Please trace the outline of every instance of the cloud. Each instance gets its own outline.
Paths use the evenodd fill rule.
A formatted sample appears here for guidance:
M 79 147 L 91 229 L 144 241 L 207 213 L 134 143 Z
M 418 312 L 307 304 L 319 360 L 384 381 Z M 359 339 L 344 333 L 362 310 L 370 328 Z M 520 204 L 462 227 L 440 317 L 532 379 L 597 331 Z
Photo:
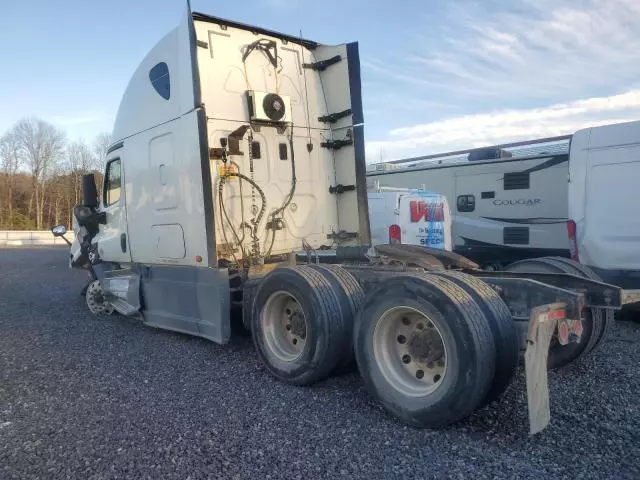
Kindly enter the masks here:
M 586 127 L 640 119 L 640 88 L 617 95 L 589 98 L 566 103 L 553 104 L 545 107 L 525 109 L 504 109 L 485 113 L 459 116 L 432 122 L 394 129 L 389 132 L 389 140 L 367 142 L 367 157 L 370 162 L 400 158 L 413 155 L 444 152 L 457 149 L 470 148 L 514 141 L 532 139 L 569 134 Z
M 503 100 L 515 102 L 526 99 L 577 98 L 592 94 L 595 89 L 609 89 L 613 86 L 638 86 L 640 58 L 640 3 L 636 0 L 584 0 L 580 2 L 565 0 L 521 0 L 513 11 L 503 2 L 496 6 L 496 2 L 465 3 L 465 9 L 452 7 L 446 20 L 449 27 L 442 46 L 434 53 L 432 48 L 417 51 L 405 58 L 406 66 L 403 70 L 407 76 L 418 76 L 425 82 L 441 81 L 442 89 L 472 97 L 497 97 Z
M 411 46 L 391 60 L 363 62 L 365 70 L 376 78 L 394 81 L 395 99 L 375 104 L 396 124 L 366 143 L 369 162 L 499 143 L 572 133 L 582 127 L 640 119 L 640 0 L 521 0 L 515 3 L 504 0 L 462 1 L 449 3 L 442 17 L 425 33 L 412 33 Z M 412 105 L 417 98 L 450 104 L 449 111 L 438 108 L 414 109 L 413 113 L 398 105 Z M 370 104 L 365 94 L 365 105 Z

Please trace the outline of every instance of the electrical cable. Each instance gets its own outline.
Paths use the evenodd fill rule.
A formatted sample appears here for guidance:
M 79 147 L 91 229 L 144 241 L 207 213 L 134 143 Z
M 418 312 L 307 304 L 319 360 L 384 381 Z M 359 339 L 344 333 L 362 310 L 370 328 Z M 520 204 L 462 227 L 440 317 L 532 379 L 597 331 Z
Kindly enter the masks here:
M 288 207 L 292 200 L 295 193 L 297 180 L 296 175 L 295 157 L 293 141 L 294 129 L 293 122 L 290 125 L 291 130 L 289 140 L 289 144 L 291 155 L 291 171 L 292 177 L 290 190 L 281 207 L 280 207 L 270 214 L 271 220 L 271 226 L 273 231 L 269 247 L 265 251 L 265 258 L 269 258 L 275 241 L 276 229 L 276 217 Z
M 219 185 L 219 202 L 223 215 L 226 220 L 228 225 L 234 236 L 243 255 L 243 261 L 248 256 L 244 250 L 240 238 L 229 217 L 223 198 L 223 188 L 227 177 L 235 177 L 248 182 L 257 190 L 261 198 L 261 207 L 253 226 L 248 225 L 246 222 L 242 221 L 241 228 L 250 228 L 254 242 L 257 237 L 257 230 L 266 209 L 266 197 L 263 191 L 256 182 L 241 173 L 229 172 L 225 170 L 225 174 L 221 177 Z M 224 225 L 221 217 L 221 230 L 226 243 L 229 244 Z M 232 250 L 232 255 L 236 263 L 240 266 L 240 263 Z M 234 164 L 238 167 L 236 163 L 232 162 Z
M 225 177 L 221 177 L 219 183 L 218 192 L 219 190 L 219 202 L 221 210 L 227 218 L 226 211 L 222 197 L 223 197 L 222 193 Z M 224 228 L 224 224 L 222 216 L 220 216 L 220 229 L 222 232 L 223 237 L 226 245 L 230 245 L 226 233 L 226 229 Z M 232 247 L 231 249 L 231 254 L 237 266 L 241 265 L 240 264 Z
M 244 241 L 245 237 L 245 230 L 244 225 L 245 227 L 244 212 L 244 201 L 243 194 L 242 179 L 239 179 L 239 187 L 240 201 L 241 221 L 240 225 L 242 236 L 239 241 L 241 246 Z M 235 166 L 238 172 L 240 172 L 240 167 L 235 161 L 231 160 L 230 163 Z
M 246 181 L 250 183 L 258 192 L 261 198 L 262 205 L 258 214 L 255 220 L 252 220 L 253 225 L 252 227 L 252 236 L 257 239 L 257 230 L 260 223 L 265 212 L 266 208 L 266 196 L 263 191 L 257 183 L 245 175 L 239 173 L 233 172 L 229 172 L 224 176 L 229 177 L 237 177 Z

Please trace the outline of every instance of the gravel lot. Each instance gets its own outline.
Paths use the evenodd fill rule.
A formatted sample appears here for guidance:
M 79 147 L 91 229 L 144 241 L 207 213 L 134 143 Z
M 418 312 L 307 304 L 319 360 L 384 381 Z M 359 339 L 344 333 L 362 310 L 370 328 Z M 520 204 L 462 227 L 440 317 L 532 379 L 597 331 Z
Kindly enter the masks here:
M 364 390 L 357 374 L 348 374 L 308 388 L 289 387 L 272 380 L 258 362 L 249 338 L 237 338 L 225 348 L 197 338 L 150 329 L 133 320 L 115 316 L 100 320 L 89 314 L 79 293 L 85 278 L 83 272 L 67 270 L 65 248 L 35 248 L 27 249 L 0 249 L 0 478 L 150 478 L 250 478 L 255 480 L 270 478 L 467 478 L 640 478 L 640 324 L 620 322 L 602 348 L 590 358 L 550 375 L 552 423 L 543 434 L 528 438 L 523 377 L 519 377 L 504 399 L 455 427 L 440 431 L 416 430 L 402 426 L 385 414 Z

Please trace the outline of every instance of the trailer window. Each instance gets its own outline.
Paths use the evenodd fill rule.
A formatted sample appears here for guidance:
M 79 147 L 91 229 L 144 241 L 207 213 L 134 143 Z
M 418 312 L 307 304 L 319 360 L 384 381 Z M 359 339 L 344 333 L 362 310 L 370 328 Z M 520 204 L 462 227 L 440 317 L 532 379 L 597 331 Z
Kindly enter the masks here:
M 170 96 L 170 77 L 168 67 L 165 62 L 161 62 L 152 67 L 149 73 L 149 78 L 154 88 L 159 95 L 166 100 L 169 100 Z
M 121 163 L 120 159 L 110 161 L 107 165 L 104 182 L 104 188 L 103 197 L 105 206 L 111 205 L 119 201 L 121 192 Z
M 461 195 L 457 197 L 457 212 L 473 212 L 475 209 L 475 195 Z
M 511 173 L 505 173 L 503 181 L 504 185 L 503 186 L 504 190 L 509 190 L 530 189 L 530 176 L 529 172 L 513 172 Z

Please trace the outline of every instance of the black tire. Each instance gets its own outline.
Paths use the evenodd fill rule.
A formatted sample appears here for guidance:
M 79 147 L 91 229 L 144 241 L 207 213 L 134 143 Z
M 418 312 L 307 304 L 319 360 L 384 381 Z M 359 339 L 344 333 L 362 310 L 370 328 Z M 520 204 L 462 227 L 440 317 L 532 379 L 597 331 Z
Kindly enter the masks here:
M 367 389 L 379 400 L 386 410 L 407 424 L 418 427 L 442 427 L 458 421 L 472 413 L 486 397 L 494 375 L 495 365 L 495 346 L 491 329 L 480 308 L 464 290 L 448 279 L 428 274 L 407 274 L 388 279 L 368 294 L 356 320 L 354 332 L 354 342 L 357 364 Z M 374 343 L 376 327 L 383 322 L 388 312 L 401 305 L 427 316 L 438 330 L 444 342 L 446 351 L 446 370 L 436 390 L 420 396 L 405 394 L 391 383 L 376 358 Z
M 598 309 L 594 308 L 590 310 L 596 310 L 601 312 L 601 316 L 602 326 L 600 334 L 595 340 L 591 348 L 587 347 L 585 354 L 598 347 L 601 342 L 607 338 L 615 322 L 615 312 L 610 309 Z M 602 282 L 602 278 L 591 269 L 591 268 L 569 259 L 561 257 L 549 257 L 549 258 L 563 263 L 572 268 L 577 273 L 575 274 L 589 279 Z
M 341 358 L 341 349 L 345 342 L 345 324 L 339 302 L 332 286 L 321 273 L 306 266 L 278 268 L 266 275 L 256 293 L 251 314 L 251 331 L 255 347 L 259 357 L 271 374 L 283 382 L 298 385 L 308 385 L 327 377 L 336 366 Z M 290 360 L 279 359 L 269 347 L 264 326 L 264 310 L 270 298 L 281 291 L 294 297 L 304 314 L 306 325 L 306 337 L 304 347 L 298 357 Z
M 448 271 L 437 273 L 447 278 L 466 291 L 478 305 L 487 319 L 493 335 L 496 349 L 496 362 L 494 378 L 489 391 L 482 404 L 483 406 L 496 400 L 501 396 L 510 384 L 517 368 L 519 360 L 520 345 L 518 343 L 518 333 L 510 312 L 507 306 L 495 290 L 478 278 L 461 272 Z
M 570 343 L 564 346 L 560 344 L 553 338 L 549 349 L 547 368 L 551 370 L 563 367 L 573 362 L 583 355 L 594 341 L 594 331 L 596 340 L 602 329 L 601 313 L 588 309 L 585 313 L 583 320 L 583 331 L 580 343 Z M 529 273 L 575 273 L 565 263 L 549 258 L 537 258 L 519 261 L 507 266 L 505 271 Z
M 346 270 L 338 265 L 316 264 L 312 264 L 307 266 L 321 273 L 331 284 L 339 300 L 342 316 L 345 322 L 345 344 L 341 347 L 342 356 L 335 370 L 339 373 L 347 372 L 353 369 L 355 365 L 353 347 L 353 325 L 356 316 L 361 307 L 365 297 L 364 291 L 356 279 Z

